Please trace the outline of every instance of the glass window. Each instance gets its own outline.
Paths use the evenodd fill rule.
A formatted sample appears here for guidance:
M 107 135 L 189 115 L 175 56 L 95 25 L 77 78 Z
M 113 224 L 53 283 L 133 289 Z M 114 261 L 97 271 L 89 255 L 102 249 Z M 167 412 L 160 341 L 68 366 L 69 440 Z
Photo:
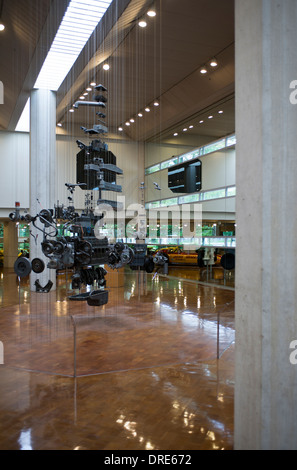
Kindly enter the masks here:
M 200 198 L 200 194 L 190 194 L 192 195 L 182 196 L 178 198 L 178 203 L 180 204 L 184 204 L 196 202 L 199 202 Z
M 161 167 L 160 168 L 161 170 L 166 169 L 170 167 L 178 164 L 179 160 L 179 159 L 180 158 L 176 157 L 172 159 L 161 163 Z
M 236 196 L 236 187 L 234 186 L 235 187 L 231 187 L 227 188 L 226 195 L 228 197 L 232 197 Z
M 224 139 L 221 140 L 217 142 L 215 142 L 204 147 L 204 155 L 208 154 L 209 153 L 217 151 L 222 149 L 225 148 L 226 144 L 226 140 Z
M 178 205 L 178 198 L 176 197 L 177 198 L 172 198 L 164 200 L 161 201 L 161 207 L 165 207 L 169 206 Z
M 236 144 L 236 136 L 234 135 L 235 136 L 231 136 L 226 139 L 226 145 L 227 147 L 232 146 Z
M 204 201 L 213 199 L 224 198 L 226 197 L 226 190 L 224 189 L 220 189 L 218 190 L 208 191 L 201 194 L 201 199 Z
M 145 172 L 146 176 L 147 175 L 160 171 L 160 164 L 156 164 L 158 165 L 155 165 L 146 169 Z

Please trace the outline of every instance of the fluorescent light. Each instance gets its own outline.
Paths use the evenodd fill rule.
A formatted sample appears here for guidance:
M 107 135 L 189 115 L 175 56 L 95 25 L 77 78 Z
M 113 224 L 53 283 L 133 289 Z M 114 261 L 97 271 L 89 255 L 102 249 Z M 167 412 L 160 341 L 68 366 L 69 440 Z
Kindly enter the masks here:
M 18 132 L 30 132 L 30 99 L 29 97 L 25 106 L 22 114 L 19 120 L 15 130 Z
M 82 0 L 71 0 L 51 47 L 46 58 L 36 82 L 33 88 L 43 88 L 57 91 L 66 77 L 73 65 L 111 3 L 113 0 L 86 0 L 82 2 Z

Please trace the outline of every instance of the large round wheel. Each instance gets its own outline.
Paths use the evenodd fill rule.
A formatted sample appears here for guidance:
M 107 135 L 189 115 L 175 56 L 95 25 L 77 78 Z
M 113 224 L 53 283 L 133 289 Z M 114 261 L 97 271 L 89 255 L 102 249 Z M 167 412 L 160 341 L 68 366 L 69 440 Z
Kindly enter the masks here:
M 36 259 L 32 260 L 32 268 L 33 272 L 39 274 L 43 272 L 45 268 L 45 264 L 44 261 L 38 258 L 34 258 Z
M 226 253 L 222 256 L 221 261 L 221 266 L 226 270 L 233 270 L 235 267 L 235 255 L 232 253 Z
M 32 268 L 30 260 L 27 258 L 21 257 L 17 259 L 14 265 L 14 270 L 17 276 L 21 278 L 26 277 L 31 273 Z

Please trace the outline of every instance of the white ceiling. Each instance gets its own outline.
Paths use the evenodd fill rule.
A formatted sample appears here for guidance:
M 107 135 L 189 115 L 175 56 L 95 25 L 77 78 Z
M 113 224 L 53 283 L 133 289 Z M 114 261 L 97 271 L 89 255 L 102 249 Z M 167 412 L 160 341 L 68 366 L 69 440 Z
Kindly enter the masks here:
M 80 126 L 90 127 L 96 122 L 95 109 L 81 107 L 72 114 L 68 111 L 93 79 L 108 88 L 108 100 L 107 121 L 111 136 L 121 136 L 142 141 L 171 141 L 175 132 L 179 132 L 179 139 L 194 139 L 195 135 L 209 136 L 209 141 L 235 131 L 234 107 L 234 0 L 155 0 L 157 16 L 148 20 L 148 26 L 144 30 L 138 27 L 136 20 L 152 4 L 152 0 L 115 0 L 57 93 L 57 120 L 63 123 L 62 132 L 83 135 Z M 5 88 L 5 104 L 0 107 L 0 129 L 13 129 L 29 94 L 67 5 L 67 0 L 5 0 L 2 18 L 7 27 L 0 37 L 0 54 L 1 72 L 0 76 Z M 203 77 L 200 73 L 200 67 L 215 56 L 220 64 L 215 70 Z M 154 107 L 140 119 L 136 115 L 158 98 L 160 106 Z M 108 72 L 103 71 L 102 66 L 107 59 L 111 67 Z M 135 123 L 127 127 L 124 122 L 134 117 Z M 125 133 L 119 133 L 117 129 L 122 124 Z M 190 125 L 194 126 L 190 131 L 182 130 Z M 218 110 L 223 110 L 224 114 L 218 114 Z M 208 119 L 208 115 L 213 115 L 213 119 Z

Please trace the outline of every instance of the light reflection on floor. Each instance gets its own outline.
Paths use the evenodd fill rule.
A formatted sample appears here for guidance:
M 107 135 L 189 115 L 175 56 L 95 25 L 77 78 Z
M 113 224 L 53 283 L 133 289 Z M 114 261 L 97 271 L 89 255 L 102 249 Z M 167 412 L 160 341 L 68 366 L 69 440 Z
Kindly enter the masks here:
M 149 450 L 232 449 L 233 444 L 234 358 L 234 292 L 170 277 L 157 276 L 153 281 L 151 277 L 128 270 L 116 287 L 110 287 L 110 303 L 99 312 L 85 305 L 70 303 L 67 299 L 68 288 L 62 276 L 58 281 L 57 291 L 44 295 L 29 292 L 28 282 L 22 279 L 20 289 L 13 273 L 6 273 L 0 281 L 1 305 L 0 336 L 5 348 L 5 363 L 0 369 L 0 449 L 108 449 L 115 450 L 144 449 Z M 73 379 L 73 334 L 69 314 L 76 315 L 78 324 L 78 372 L 85 376 Z M 219 347 L 220 359 L 216 360 L 218 332 L 220 340 Z M 218 316 L 221 324 L 218 330 Z

